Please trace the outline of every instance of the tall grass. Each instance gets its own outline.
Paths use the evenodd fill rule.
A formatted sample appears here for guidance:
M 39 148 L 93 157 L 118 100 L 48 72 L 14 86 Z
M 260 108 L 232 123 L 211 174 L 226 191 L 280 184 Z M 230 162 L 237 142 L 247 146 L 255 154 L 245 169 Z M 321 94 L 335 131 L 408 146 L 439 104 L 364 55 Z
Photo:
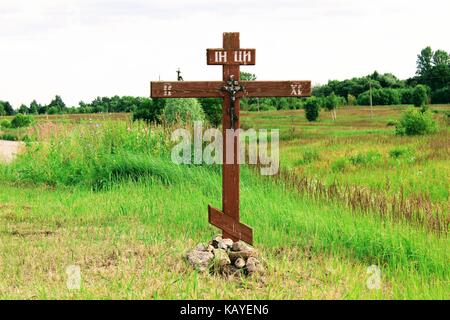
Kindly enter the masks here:
M 162 127 L 150 127 L 141 123 L 129 124 L 122 122 L 109 121 L 98 124 L 88 124 L 75 126 L 66 131 L 55 129 L 48 138 L 33 144 L 29 144 L 27 152 L 21 155 L 12 165 L 0 168 L 3 178 L 16 183 L 25 183 L 46 184 L 52 186 L 64 185 L 68 186 L 83 185 L 96 189 L 105 187 L 117 181 L 125 179 L 137 180 L 143 177 L 152 177 L 168 183 L 177 179 L 177 175 L 169 170 L 164 159 L 169 156 L 170 139 Z
M 412 267 L 415 271 L 425 274 L 430 273 L 447 277 L 446 267 L 448 262 L 446 251 L 447 237 L 441 238 L 403 224 L 393 224 L 391 220 L 397 216 L 396 212 L 409 212 L 403 207 L 412 205 L 400 200 L 391 205 L 359 190 L 343 189 L 335 185 L 326 186 L 316 181 L 301 179 L 284 171 L 279 177 L 284 183 L 259 178 L 250 170 L 242 169 L 242 207 L 244 221 L 256 229 L 257 242 L 269 247 L 292 246 L 311 247 L 317 251 L 325 251 L 348 255 L 370 263 L 380 263 L 394 269 Z M 98 192 L 120 190 L 126 197 L 131 196 L 132 184 L 150 186 L 150 201 L 159 203 L 164 199 L 163 209 L 167 213 L 163 223 L 153 215 L 145 215 L 141 217 L 148 224 L 157 224 L 168 228 L 160 231 L 175 236 L 187 226 L 193 231 L 203 232 L 204 218 L 192 219 L 185 211 L 195 211 L 210 199 L 220 199 L 220 167 L 180 166 L 172 163 L 169 156 L 171 147 L 170 134 L 171 128 L 148 126 L 139 123 L 131 125 L 120 122 L 104 122 L 98 125 L 92 124 L 75 126 L 68 132 L 62 131 L 48 140 L 29 145 L 27 152 L 19 157 L 12 165 L 0 167 L 0 179 L 23 184 L 43 184 L 53 186 L 75 186 L 94 190 Z M 354 212 L 368 212 L 375 207 L 387 208 L 381 216 L 354 215 L 342 202 L 354 207 Z M 445 228 L 444 221 L 425 212 L 424 223 L 435 224 L 440 231 Z M 340 199 L 337 203 L 322 201 L 325 199 Z M 299 195 L 298 190 L 309 197 Z

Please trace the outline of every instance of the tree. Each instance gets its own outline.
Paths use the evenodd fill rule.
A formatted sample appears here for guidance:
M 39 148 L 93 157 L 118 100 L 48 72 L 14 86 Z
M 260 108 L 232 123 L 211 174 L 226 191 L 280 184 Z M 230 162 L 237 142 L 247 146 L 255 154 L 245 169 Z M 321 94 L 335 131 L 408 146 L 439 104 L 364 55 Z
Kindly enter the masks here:
M 433 53 L 432 49 L 428 47 L 421 51 L 426 53 L 419 55 L 418 64 L 418 68 L 416 80 L 417 83 L 426 85 L 431 88 L 432 93 L 438 90 L 449 86 L 450 82 L 450 59 L 449 55 L 446 51 L 442 50 L 437 50 Z M 411 81 L 408 82 L 412 85 Z
M 416 65 L 417 63 L 417 69 L 416 74 L 422 76 L 430 70 L 432 66 L 433 52 L 430 46 L 427 47 L 423 49 L 422 49 L 421 53 L 417 56 L 417 60 Z
M 313 97 L 307 99 L 304 106 L 306 119 L 311 122 L 317 120 L 319 115 L 320 102 L 319 98 Z
M 41 108 L 41 104 L 40 106 L 36 101 L 37 100 L 33 100 L 30 105 L 29 112 L 31 114 L 37 114 L 39 109 Z
M 32 116 L 26 115 L 19 113 L 11 120 L 11 127 L 13 128 L 17 128 L 26 127 L 32 124 L 34 120 Z
M 450 63 L 450 59 L 449 55 L 446 51 L 442 50 L 436 50 L 433 55 L 433 61 L 432 59 L 433 66 L 446 65 L 447 65 Z
M 202 107 L 207 119 L 210 123 L 212 125 L 216 127 L 219 126 L 222 120 L 222 99 L 214 98 L 201 98 L 203 99 L 199 99 L 199 101 L 202 106 Z
M 422 107 L 427 104 L 428 100 L 428 95 L 426 86 L 422 85 L 417 85 L 414 89 L 413 91 L 412 98 L 414 106 L 418 107 Z
M 148 123 L 160 123 L 160 117 L 164 109 L 165 103 L 165 99 L 153 99 L 153 100 L 146 98 L 142 98 L 137 101 L 139 102 L 136 111 L 133 112 L 133 120 L 135 121 L 139 119 L 144 121 Z M 119 102 L 118 106 L 121 104 Z
M 198 100 L 194 98 L 176 98 L 172 99 L 167 99 L 166 105 L 163 112 L 164 117 L 167 122 L 172 124 L 179 123 L 183 124 L 190 123 L 194 121 L 204 121 L 205 115 L 201 106 Z
M 428 134 L 436 132 L 437 128 L 437 122 L 433 119 L 432 114 L 429 110 L 423 112 L 420 110 L 413 108 L 408 108 L 404 113 L 401 118 L 399 123 L 396 127 L 396 135 L 419 135 Z
M 334 91 L 331 95 L 326 98 L 325 99 L 324 104 L 326 109 L 331 112 L 332 118 L 334 120 L 336 120 L 336 109 L 338 106 L 340 101 L 339 100 L 339 96 L 338 98 L 334 93 Z
M 24 104 L 22 104 L 19 108 L 19 113 L 24 114 L 28 114 L 29 112 L 29 108 Z
M 47 107 L 47 110 L 50 111 L 50 109 L 55 113 L 59 113 L 65 111 L 66 107 L 66 106 L 61 97 L 57 95 L 55 97 L 50 103 Z
M 243 81 L 255 81 L 257 79 L 256 75 L 252 73 L 246 72 L 241 71 L 240 74 L 240 79 Z
M 0 111 L 3 110 L 4 115 L 6 115 L 10 116 L 15 114 L 15 112 L 13 108 L 9 102 L 7 101 L 0 101 Z

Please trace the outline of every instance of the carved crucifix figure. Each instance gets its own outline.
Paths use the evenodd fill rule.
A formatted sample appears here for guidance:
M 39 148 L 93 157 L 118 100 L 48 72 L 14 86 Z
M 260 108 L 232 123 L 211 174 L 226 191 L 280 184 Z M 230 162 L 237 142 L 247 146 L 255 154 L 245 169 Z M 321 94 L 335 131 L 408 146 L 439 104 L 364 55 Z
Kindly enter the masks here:
M 240 65 L 255 65 L 256 49 L 240 49 L 239 33 L 223 33 L 223 48 L 217 49 L 207 49 L 207 65 L 223 65 L 223 81 L 202 81 L 168 82 L 160 81 L 151 83 L 151 98 L 205 98 L 214 97 L 223 99 L 222 117 L 223 153 L 222 188 L 222 210 L 208 206 L 209 222 L 222 230 L 224 238 L 229 238 L 235 241 L 242 240 L 250 244 L 253 244 L 253 233 L 251 228 L 240 222 L 240 185 L 239 181 L 240 173 L 238 160 L 239 154 L 239 133 L 232 135 L 234 143 L 228 144 L 226 130 L 230 129 L 235 130 L 240 129 L 240 97 L 303 97 L 311 95 L 311 81 L 240 81 Z M 231 152 L 235 160 L 231 163 L 227 163 L 227 156 Z M 227 145 L 232 145 L 235 150 L 227 150 Z

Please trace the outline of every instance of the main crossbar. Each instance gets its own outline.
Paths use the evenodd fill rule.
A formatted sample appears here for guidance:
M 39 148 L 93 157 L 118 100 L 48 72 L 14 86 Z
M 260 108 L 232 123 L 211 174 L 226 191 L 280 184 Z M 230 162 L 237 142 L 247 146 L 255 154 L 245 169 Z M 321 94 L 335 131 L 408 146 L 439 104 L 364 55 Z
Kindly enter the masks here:
M 227 84 L 222 81 L 177 81 L 171 82 L 160 81 L 156 82 L 151 82 L 151 98 L 219 98 L 225 96 L 221 88 Z M 306 97 L 311 95 L 311 81 L 306 81 L 300 80 L 298 81 L 240 81 L 239 83 L 244 86 L 244 92 L 237 94 L 237 97 L 247 98 L 248 97 Z

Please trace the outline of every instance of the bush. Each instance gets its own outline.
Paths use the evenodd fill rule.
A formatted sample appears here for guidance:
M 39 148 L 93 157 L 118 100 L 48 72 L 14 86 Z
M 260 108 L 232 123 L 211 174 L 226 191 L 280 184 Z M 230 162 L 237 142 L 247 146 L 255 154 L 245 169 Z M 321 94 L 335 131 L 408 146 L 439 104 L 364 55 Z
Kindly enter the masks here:
M 308 164 L 313 162 L 319 160 L 320 156 L 318 151 L 315 149 L 307 148 L 309 149 L 304 150 L 302 159 L 296 163 L 300 164 Z
M 348 94 L 347 97 L 347 102 L 348 106 L 352 106 L 356 105 L 357 101 L 356 97 L 350 94 Z
M 413 108 L 408 108 L 403 114 L 401 119 L 396 127 L 396 135 L 419 135 L 428 134 L 436 132 L 437 128 L 437 122 L 433 119 L 432 114 L 429 110 L 423 112 L 417 109 Z
M 205 115 L 201 105 L 197 99 L 193 98 L 180 99 L 176 98 L 177 99 L 168 99 L 165 107 L 163 113 L 165 120 L 169 123 L 173 124 L 179 122 L 186 124 L 187 122 L 191 123 L 194 121 L 205 121 Z
M 17 136 L 10 134 L 2 134 L 4 135 L 0 135 L 0 140 L 15 141 L 19 140 L 18 139 Z
M 379 163 L 381 161 L 382 157 L 380 153 L 375 151 L 369 151 L 367 154 L 359 153 L 355 155 L 349 157 L 349 162 L 354 165 L 357 166 L 366 166 L 375 165 Z
M 319 115 L 320 101 L 318 98 L 312 97 L 307 99 L 304 106 L 306 119 L 309 121 L 315 121 L 317 120 Z
M 413 104 L 413 88 L 404 88 L 399 91 L 400 93 L 401 99 L 401 103 L 404 104 Z
M 7 129 L 11 127 L 11 122 L 5 119 L 0 122 L 0 127 L 3 128 Z
M 340 172 L 344 171 L 347 167 L 349 163 L 347 159 L 343 158 L 341 158 L 334 161 L 331 166 L 333 172 Z
M 398 123 L 398 121 L 391 119 L 389 121 L 388 119 L 387 126 L 396 126 Z
M 421 107 L 427 104 L 428 102 L 428 100 L 427 87 L 419 84 L 414 89 L 412 95 L 412 101 L 415 107 Z
M 325 98 L 324 99 L 324 104 L 325 108 L 329 111 L 336 109 L 341 102 L 340 97 L 336 96 L 333 91 L 333 93 L 332 94 Z
M 410 157 L 413 155 L 410 149 L 408 148 L 401 147 L 397 147 L 389 151 L 389 156 L 394 159 L 397 159 L 406 157 Z
M 376 89 L 372 90 L 372 101 L 373 105 L 397 105 L 402 103 L 400 89 L 384 88 L 380 89 Z M 357 101 L 359 105 L 370 105 L 370 91 L 366 91 L 358 96 Z
M 30 126 L 33 123 L 34 119 L 33 117 L 29 115 L 17 114 L 11 121 L 11 127 L 14 128 L 18 128 Z
M 214 98 L 202 98 L 204 99 L 199 99 L 199 101 L 202 107 L 206 117 L 210 124 L 216 127 L 220 125 L 222 120 L 222 99 Z
M 433 92 L 431 99 L 432 103 L 437 103 L 446 104 L 450 103 L 450 86 L 446 86 L 448 87 L 444 87 Z

